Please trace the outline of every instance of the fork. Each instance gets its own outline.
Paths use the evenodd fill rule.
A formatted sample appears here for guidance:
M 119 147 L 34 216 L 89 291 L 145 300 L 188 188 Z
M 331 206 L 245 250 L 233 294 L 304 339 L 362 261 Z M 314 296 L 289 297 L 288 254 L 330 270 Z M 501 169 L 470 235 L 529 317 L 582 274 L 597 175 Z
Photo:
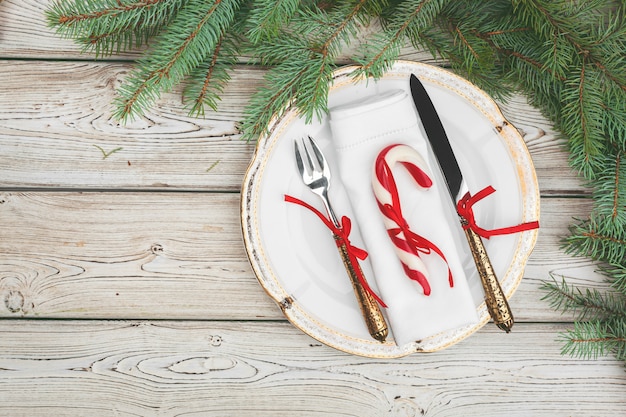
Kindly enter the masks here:
M 331 175 L 329 166 L 321 150 L 312 137 L 308 136 L 299 143 L 295 139 L 294 146 L 295 160 L 300 174 L 305 185 L 322 199 L 325 208 L 332 222 L 337 229 L 342 229 L 328 198 L 328 191 L 330 187 Z M 353 263 L 350 259 L 347 246 L 345 242 L 338 247 L 345 268 L 349 276 L 362 314 L 370 334 L 376 340 L 384 342 L 388 334 L 388 327 L 377 302 L 359 281 L 356 269 L 363 275 L 358 262 Z M 334 232 L 335 240 L 341 239 Z

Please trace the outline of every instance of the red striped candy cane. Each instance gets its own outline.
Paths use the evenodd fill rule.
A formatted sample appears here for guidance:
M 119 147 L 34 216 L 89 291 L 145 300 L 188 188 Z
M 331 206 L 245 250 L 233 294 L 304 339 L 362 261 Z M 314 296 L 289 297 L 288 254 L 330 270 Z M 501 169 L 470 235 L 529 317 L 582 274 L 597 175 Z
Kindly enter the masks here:
M 419 153 L 412 147 L 400 144 L 395 144 L 387 147 L 382 150 L 376 159 L 372 184 L 374 193 L 380 210 L 383 215 L 383 221 L 405 272 L 409 278 L 419 283 L 423 289 L 425 295 L 430 295 L 431 289 L 428 280 L 428 273 L 420 255 L 435 252 L 445 261 L 445 257 L 439 248 L 430 241 L 414 232 L 410 228 L 402 213 L 399 194 L 391 169 L 397 162 L 403 165 L 420 188 L 427 189 L 432 186 L 432 181 L 427 173 L 427 164 Z M 451 272 L 448 267 L 448 278 L 450 286 L 454 286 Z

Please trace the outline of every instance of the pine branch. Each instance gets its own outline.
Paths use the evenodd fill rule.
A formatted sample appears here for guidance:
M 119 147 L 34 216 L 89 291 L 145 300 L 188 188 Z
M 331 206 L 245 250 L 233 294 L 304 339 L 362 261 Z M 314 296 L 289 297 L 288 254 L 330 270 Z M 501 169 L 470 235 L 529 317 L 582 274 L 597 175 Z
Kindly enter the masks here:
M 314 117 L 321 118 L 327 111 L 327 98 L 336 59 L 343 45 L 348 44 L 357 34 L 359 25 L 367 22 L 370 17 L 365 6 L 368 0 L 360 0 L 337 6 L 330 11 L 325 11 L 315 8 L 301 10 L 299 14 L 293 17 L 290 31 L 286 31 L 270 45 L 264 45 L 255 48 L 264 63 L 278 63 L 265 75 L 265 87 L 256 93 L 247 107 L 242 125 L 244 139 L 250 140 L 266 133 L 272 117 L 279 115 L 290 106 L 297 108 L 309 124 Z
M 559 282 L 552 276 L 553 282 L 543 282 L 542 289 L 548 292 L 542 299 L 549 301 L 551 307 L 555 310 L 563 313 L 570 312 L 576 314 L 576 320 L 586 320 L 591 319 L 600 320 L 604 320 L 612 318 L 618 318 L 626 321 L 626 298 L 617 294 L 611 293 L 603 294 L 594 289 L 586 289 L 584 293 L 581 289 L 568 285 L 564 278 Z
M 602 166 L 602 171 L 597 175 L 597 179 L 593 182 L 594 190 L 593 194 L 594 200 L 594 213 L 602 217 L 605 221 L 610 222 L 611 227 L 622 230 L 626 228 L 626 192 L 625 188 L 626 180 L 626 152 L 620 150 L 615 146 L 610 146 L 609 151 L 599 159 Z
M 238 0 L 216 0 L 208 2 L 201 0 L 190 0 L 188 4 L 180 10 L 165 32 L 156 39 L 156 43 L 150 54 L 140 60 L 137 68 L 119 90 L 119 97 L 116 101 L 117 109 L 115 116 L 122 120 L 141 115 L 159 96 L 162 91 L 168 91 L 179 83 L 209 56 L 213 53 L 221 38 L 231 25 L 235 12 L 239 5 Z
M 604 216 L 592 215 L 589 220 L 580 222 L 570 228 L 571 235 L 565 239 L 565 249 L 567 253 L 577 256 L 587 256 L 599 261 L 619 265 L 626 265 L 626 230 L 622 228 L 615 228 L 611 218 Z
M 77 43 L 83 46 L 86 52 L 94 52 L 96 56 L 117 53 L 141 46 L 166 25 L 187 0 L 59 0 L 46 11 L 46 15 L 49 25 L 54 28 L 62 37 L 75 39 Z
M 564 343 L 562 353 L 583 358 L 593 359 L 613 353 L 618 360 L 626 361 L 626 323 L 622 321 L 621 322 L 607 321 L 592 321 L 588 322 L 576 322 L 574 328 L 562 336 Z
M 358 55 L 352 58 L 361 66 L 354 76 L 363 75 L 377 79 L 381 77 L 398 57 L 401 48 L 405 43 L 407 38 L 412 39 L 419 39 L 419 34 L 430 26 L 443 7 L 449 0 L 407 0 L 399 3 L 381 16 L 381 21 L 383 25 L 383 32 L 374 35 L 363 47 Z
M 247 35 L 250 41 L 254 44 L 258 44 L 264 41 L 269 41 L 278 36 L 290 22 L 293 16 L 297 13 L 301 0 L 281 0 L 275 1 L 259 0 L 255 0 L 250 7 L 251 11 L 248 21 L 248 26 Z

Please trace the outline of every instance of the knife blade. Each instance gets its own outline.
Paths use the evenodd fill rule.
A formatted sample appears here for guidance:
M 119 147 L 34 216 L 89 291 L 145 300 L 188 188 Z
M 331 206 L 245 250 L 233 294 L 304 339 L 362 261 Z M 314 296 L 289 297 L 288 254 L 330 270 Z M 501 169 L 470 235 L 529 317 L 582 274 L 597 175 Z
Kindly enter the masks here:
M 455 208 L 458 202 L 468 190 L 467 184 L 463 176 L 443 125 L 435 108 L 424 86 L 415 75 L 411 73 L 410 80 L 410 89 L 414 103 L 433 151 L 438 161 Z M 465 235 L 483 286 L 486 305 L 490 315 L 497 327 L 509 333 L 514 323 L 514 319 L 506 297 L 503 292 L 481 238 L 475 231 L 470 228 L 464 227 Z M 462 226 L 467 226 L 468 222 L 463 216 L 459 215 Z

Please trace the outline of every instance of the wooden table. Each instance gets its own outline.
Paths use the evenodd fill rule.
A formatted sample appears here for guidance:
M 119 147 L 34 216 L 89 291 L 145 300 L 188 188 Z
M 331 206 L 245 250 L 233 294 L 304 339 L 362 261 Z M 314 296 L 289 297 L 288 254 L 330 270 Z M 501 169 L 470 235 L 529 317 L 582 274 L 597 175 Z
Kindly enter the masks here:
M 590 207 L 589 192 L 569 169 L 562 141 L 546 119 L 519 94 L 502 106 L 505 115 L 522 133 L 535 162 L 541 193 L 541 232 L 521 285 L 511 301 L 518 323 L 507 336 L 490 324 L 462 342 L 441 352 L 384 360 L 352 356 L 320 344 L 290 325 L 260 287 L 249 265 L 241 237 L 239 201 L 241 183 L 255 145 L 241 141 L 235 125 L 251 95 L 260 84 L 264 71 L 249 65 L 238 68 L 224 94 L 220 110 L 201 119 L 188 117 L 181 104 L 181 90 L 166 94 L 144 118 L 123 127 L 112 119 L 110 106 L 116 89 L 138 55 L 126 54 L 96 61 L 46 28 L 43 13 L 50 0 L 5 0 L 0 6 L 0 414 L 8 416 L 418 416 L 626 416 L 626 375 L 622 364 L 611 357 L 587 360 L 561 356 L 559 334 L 572 326 L 572 317 L 554 312 L 542 298 L 541 283 L 555 273 L 580 286 L 604 286 L 591 261 L 565 255 L 559 245 L 574 217 L 585 217 Z M 407 50 L 404 58 L 439 64 L 418 51 Z

